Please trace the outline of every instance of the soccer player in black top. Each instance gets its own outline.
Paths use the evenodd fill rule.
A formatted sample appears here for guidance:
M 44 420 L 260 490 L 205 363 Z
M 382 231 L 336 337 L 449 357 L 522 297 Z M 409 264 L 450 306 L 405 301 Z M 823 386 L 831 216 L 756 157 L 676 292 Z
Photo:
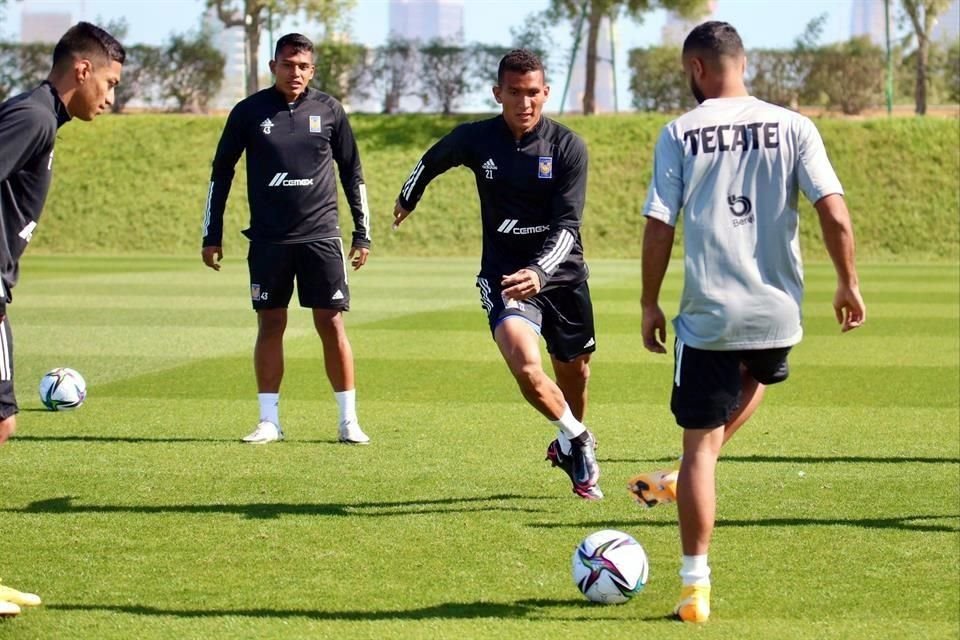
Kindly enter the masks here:
M 0 445 L 15 432 L 18 408 L 13 385 L 13 338 L 6 307 L 12 300 L 11 292 L 18 280 L 20 258 L 37 227 L 51 182 L 55 144 L 58 128 L 73 118 L 89 121 L 109 108 L 114 99 L 114 90 L 119 81 L 126 53 L 120 43 L 107 32 L 89 23 L 80 22 L 65 33 L 54 48 L 51 70 L 46 81 L 32 90 L 11 98 L 0 105 Z M 20 606 L 41 604 L 37 596 L 0 585 L 0 616 L 18 615 Z
M 248 259 L 252 305 L 258 316 L 258 334 L 253 355 L 261 417 L 256 429 L 242 441 L 261 444 L 283 439 L 278 412 L 280 386 L 284 368 L 282 340 L 287 321 L 287 309 L 296 279 L 300 305 L 312 309 L 314 324 L 323 345 L 326 372 L 339 407 L 339 441 L 350 444 L 370 443 L 357 420 L 353 356 L 341 315 L 350 307 L 347 274 L 338 218 L 334 161 L 355 223 L 349 258 L 355 271 L 367 262 L 370 244 L 368 206 L 357 145 L 342 105 L 329 95 L 308 87 L 314 72 L 313 43 L 301 34 L 287 34 L 278 40 L 270 69 L 275 77 L 274 85 L 243 100 L 232 109 L 215 153 L 203 228 L 202 262 L 216 271 L 221 267 L 224 210 L 237 162 L 245 150 L 250 226 L 243 232 L 250 240 Z
M 601 499 L 593 436 L 582 423 L 586 407 L 590 354 L 595 350 L 594 323 L 580 234 L 587 175 L 587 151 L 581 139 L 565 127 L 541 115 L 549 93 L 542 62 L 528 50 L 512 50 L 500 61 L 494 97 L 502 107 L 501 116 L 458 126 L 426 152 L 402 188 L 394 210 L 394 228 L 398 228 L 417 205 L 431 179 L 455 166 L 463 165 L 474 171 L 481 207 L 483 238 L 481 269 L 476 282 L 493 336 L 525 399 L 560 429 L 558 437 L 548 445 L 547 458 L 571 477 L 574 493 L 586 499 Z M 544 336 L 552 361 L 556 383 L 543 370 L 539 348 L 539 334 Z

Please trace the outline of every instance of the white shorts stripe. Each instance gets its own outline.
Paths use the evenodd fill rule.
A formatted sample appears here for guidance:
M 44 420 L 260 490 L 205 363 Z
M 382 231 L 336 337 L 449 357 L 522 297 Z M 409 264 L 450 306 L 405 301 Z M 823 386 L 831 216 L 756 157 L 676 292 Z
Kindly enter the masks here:
M 492 300 L 490 298 L 491 289 L 488 282 L 485 278 L 479 277 L 477 279 L 477 284 L 481 291 L 481 303 L 486 312 L 489 313 L 493 306 Z
M 5 317 L 0 323 L 0 380 L 5 381 L 9 381 L 12 379 L 10 365 L 11 360 L 9 350 L 9 346 L 7 338 L 7 321 Z
M 681 374 L 681 370 L 683 351 L 684 343 L 678 338 L 675 345 L 675 373 L 674 384 L 676 387 L 680 387 Z

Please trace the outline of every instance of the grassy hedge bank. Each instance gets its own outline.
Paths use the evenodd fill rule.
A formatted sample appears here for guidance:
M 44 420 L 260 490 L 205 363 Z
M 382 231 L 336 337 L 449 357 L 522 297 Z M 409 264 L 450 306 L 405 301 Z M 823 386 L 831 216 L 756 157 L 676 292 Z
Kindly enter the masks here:
M 34 237 L 32 251 L 51 253 L 126 253 L 181 254 L 197 252 L 210 163 L 223 123 L 223 117 L 152 115 L 106 116 L 92 123 L 72 123 L 62 128 L 56 150 L 55 179 L 45 216 Z M 826 120 L 817 121 L 846 192 L 855 220 L 860 254 L 865 257 L 899 257 L 913 259 L 957 258 L 960 253 L 960 128 L 956 119 Z M 394 196 L 424 149 L 466 116 L 454 119 L 425 115 L 382 116 L 358 115 L 351 118 L 362 152 L 373 220 L 375 251 L 387 255 L 477 255 L 481 236 L 472 174 L 461 167 L 432 183 L 414 221 L 397 234 L 389 231 Z M 590 152 L 590 175 L 584 233 L 588 257 L 638 257 L 642 227 L 640 210 L 649 180 L 654 140 L 667 119 L 657 116 L 625 115 L 588 118 L 576 116 L 561 119 L 586 139 Z M 245 254 L 245 241 L 240 234 L 247 220 L 243 167 L 239 167 L 227 212 L 225 252 L 236 257 Z M 804 202 L 803 242 L 810 257 L 823 256 L 813 208 Z M 342 215 L 347 230 L 352 224 Z

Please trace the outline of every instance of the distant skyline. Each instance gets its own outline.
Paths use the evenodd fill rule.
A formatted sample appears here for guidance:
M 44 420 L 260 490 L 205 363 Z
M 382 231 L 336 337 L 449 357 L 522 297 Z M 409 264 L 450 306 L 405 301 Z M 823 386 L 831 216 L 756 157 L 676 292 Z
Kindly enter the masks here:
M 173 34 L 198 29 L 205 6 L 204 0 L 24 0 L 7 2 L 0 28 L 0 39 L 18 40 L 22 12 L 69 12 L 74 20 L 105 21 L 126 19 L 129 27 L 126 43 L 162 44 Z M 853 34 L 854 4 L 873 4 L 878 0 L 715 0 L 714 19 L 728 21 L 740 31 L 748 51 L 753 48 L 790 48 L 809 22 L 821 15 L 826 15 L 821 41 L 827 43 L 847 40 Z M 464 43 L 510 44 L 512 30 L 522 26 L 527 17 L 548 7 L 550 0 L 452 0 L 455 6 L 462 4 Z M 642 22 L 625 19 L 617 23 L 616 57 L 618 100 L 623 109 L 630 104 L 627 53 L 630 49 L 660 45 L 669 16 L 665 10 L 655 10 L 644 15 Z M 386 41 L 390 27 L 390 0 L 359 0 L 351 13 L 350 39 L 367 46 L 379 46 Z M 557 98 L 549 106 L 558 110 L 572 41 L 568 24 L 550 29 L 554 47 L 549 53 L 548 75 Z M 319 30 L 295 18 L 286 20 L 274 37 L 289 31 L 300 31 L 314 38 Z M 268 35 L 264 34 L 261 59 L 265 70 L 272 48 Z

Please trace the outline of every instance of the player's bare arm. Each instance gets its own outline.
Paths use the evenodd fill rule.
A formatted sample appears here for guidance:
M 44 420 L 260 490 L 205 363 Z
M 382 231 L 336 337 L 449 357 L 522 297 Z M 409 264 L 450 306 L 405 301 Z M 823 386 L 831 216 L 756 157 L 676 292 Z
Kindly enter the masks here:
M 644 235 L 642 257 L 642 291 L 641 296 L 642 318 L 642 335 L 645 349 L 654 353 L 666 353 L 666 319 L 659 305 L 659 294 L 668 265 L 672 249 L 675 230 L 672 226 L 652 218 L 647 218 Z
M 394 221 L 391 227 L 395 230 L 398 229 L 401 223 L 409 216 L 411 212 L 403 207 L 398 200 L 395 203 L 394 213 L 393 211 Z
M 502 294 L 510 299 L 519 301 L 527 299 L 537 294 L 542 288 L 539 276 L 534 270 L 524 268 L 512 274 L 504 276 L 501 281 L 502 290 Z
M 357 270 L 366 264 L 370 252 L 368 248 L 353 245 L 349 253 L 348 258 L 354 270 Z
M 223 256 L 222 246 L 208 246 L 202 248 L 202 259 L 204 264 L 208 267 L 218 271 L 222 268 L 220 262 L 222 260 Z
M 843 333 L 861 326 L 866 321 L 866 308 L 859 289 L 859 281 L 855 266 L 855 244 L 851 220 L 843 196 L 839 194 L 831 194 L 820 199 L 814 205 L 818 213 L 825 245 L 836 270 L 838 281 L 833 303 L 837 320 Z

